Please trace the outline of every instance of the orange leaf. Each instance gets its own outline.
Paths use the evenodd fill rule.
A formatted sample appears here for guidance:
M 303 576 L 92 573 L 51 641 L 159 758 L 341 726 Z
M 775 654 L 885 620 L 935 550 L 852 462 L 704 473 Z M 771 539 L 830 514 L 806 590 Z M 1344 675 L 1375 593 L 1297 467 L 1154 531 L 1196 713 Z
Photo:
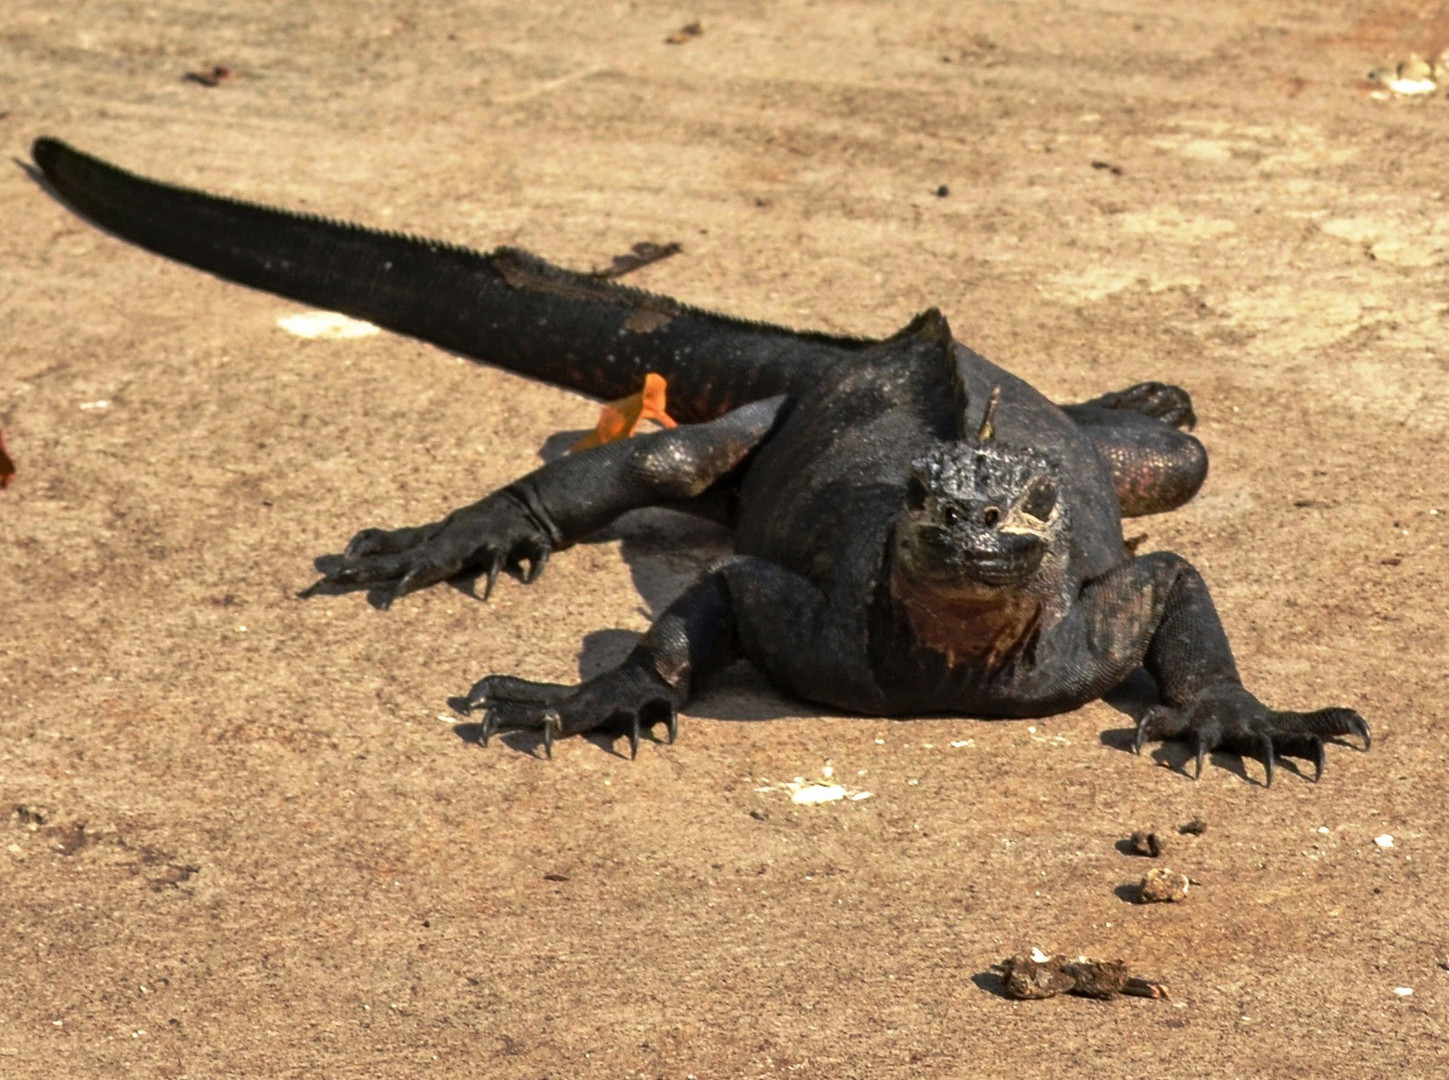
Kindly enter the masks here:
M 603 406 L 595 430 L 571 447 L 570 452 L 577 451 L 632 437 L 644 421 L 653 420 L 667 428 L 677 426 L 677 422 L 668 415 L 666 409 L 667 382 L 663 376 L 651 372 L 645 375 L 645 385 L 640 392 Z

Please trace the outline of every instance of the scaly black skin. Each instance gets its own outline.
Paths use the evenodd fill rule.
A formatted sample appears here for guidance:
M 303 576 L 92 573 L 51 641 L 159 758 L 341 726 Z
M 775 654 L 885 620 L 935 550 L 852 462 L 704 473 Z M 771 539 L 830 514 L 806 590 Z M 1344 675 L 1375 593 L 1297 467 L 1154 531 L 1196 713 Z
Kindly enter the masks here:
M 1198 758 L 1220 747 L 1261 757 L 1270 782 L 1277 754 L 1307 755 L 1321 774 L 1325 739 L 1370 732 L 1359 714 L 1343 707 L 1300 713 L 1268 709 L 1242 686 L 1229 645 L 1200 574 L 1169 551 L 1134 557 L 1124 547 L 1121 517 L 1167 511 L 1192 498 L 1207 473 L 1202 444 L 1180 429 L 1196 422 L 1185 391 L 1153 382 L 1063 408 L 954 340 L 934 308 L 882 341 L 797 332 L 703 312 L 662 297 L 561 270 L 516 249 L 472 250 L 228 200 L 139 178 L 48 138 L 36 141 L 33 157 L 57 194 L 89 219 L 127 240 L 226 278 L 370 321 L 539 379 L 608 399 L 638 391 L 648 371 L 667 378 L 671 413 L 689 424 L 567 456 L 430 525 L 357 534 L 318 585 L 368 586 L 390 599 L 466 572 L 487 574 L 486 599 L 502 569 L 527 562 L 530 583 L 553 552 L 574 544 L 630 509 L 659 504 L 711 516 L 734 527 L 737 554 L 712 567 L 664 611 L 622 664 L 575 687 L 490 675 L 471 690 L 486 735 L 501 727 L 541 728 L 549 755 L 556 737 L 605 727 L 626 733 L 636 752 L 642 727 L 664 722 L 673 741 L 679 711 L 719 668 L 744 656 L 791 695 L 878 716 L 950 712 L 983 717 L 1039 717 L 1072 709 L 1109 691 L 1141 665 L 1156 678 L 1162 699 L 1139 720 L 1136 739 L 1186 739 Z

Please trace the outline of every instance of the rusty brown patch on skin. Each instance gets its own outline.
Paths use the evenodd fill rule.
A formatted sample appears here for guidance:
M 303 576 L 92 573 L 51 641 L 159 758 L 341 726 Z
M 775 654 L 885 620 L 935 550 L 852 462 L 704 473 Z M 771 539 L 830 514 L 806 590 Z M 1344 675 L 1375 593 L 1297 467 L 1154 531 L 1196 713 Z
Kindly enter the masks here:
M 602 280 L 580 275 L 563 273 L 544 267 L 524 252 L 504 248 L 491 253 L 490 261 L 511 288 L 545 293 L 573 301 L 589 301 L 631 310 L 622 327 L 633 332 L 646 333 L 660 329 L 684 311 L 678 303 L 668 298 L 614 286 Z
M 628 317 L 623 324 L 623 329 L 638 333 L 649 333 L 662 328 L 672 321 L 673 316 L 664 312 L 646 309 L 647 310 L 637 310 Z
M 923 645 L 945 656 L 949 665 L 954 667 L 959 660 L 980 660 L 988 671 L 994 671 L 1008 658 L 1027 648 L 1040 631 L 1043 613 L 1043 601 L 1018 588 L 982 586 L 978 595 L 943 596 L 939 588 L 914 580 L 898 567 L 892 574 L 891 594 L 910 620 L 917 637 Z

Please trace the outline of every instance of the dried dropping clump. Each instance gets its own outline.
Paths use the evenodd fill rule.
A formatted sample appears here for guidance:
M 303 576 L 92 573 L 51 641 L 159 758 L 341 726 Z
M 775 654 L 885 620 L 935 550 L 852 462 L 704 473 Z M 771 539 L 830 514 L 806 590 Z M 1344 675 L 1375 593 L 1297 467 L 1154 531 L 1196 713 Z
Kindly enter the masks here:
M 683 45 L 703 34 L 703 24 L 697 20 L 684 25 L 665 39 L 666 43 L 674 45 Z
M 1031 953 L 1010 957 L 1000 963 L 1006 996 L 1021 1000 L 1038 1000 L 1066 993 L 1101 999 L 1122 995 L 1155 998 L 1168 997 L 1165 985 L 1130 975 L 1124 960 L 1103 961 L 1085 957 L 1070 958 L 1060 954 L 1049 957 L 1034 948 Z
M 1143 879 L 1139 887 L 1139 900 L 1143 903 L 1170 902 L 1181 902 L 1187 898 L 1190 880 L 1186 875 L 1164 867 L 1151 870 Z
M 1129 842 L 1132 852 L 1137 855 L 1155 858 L 1160 856 L 1164 850 L 1164 845 L 1156 833 L 1139 830 L 1134 832 L 1131 836 Z
M 191 82 L 209 88 L 214 88 L 229 80 L 233 77 L 233 71 L 228 67 L 221 65 L 215 65 L 199 70 L 185 73 L 182 77 L 183 81 Z

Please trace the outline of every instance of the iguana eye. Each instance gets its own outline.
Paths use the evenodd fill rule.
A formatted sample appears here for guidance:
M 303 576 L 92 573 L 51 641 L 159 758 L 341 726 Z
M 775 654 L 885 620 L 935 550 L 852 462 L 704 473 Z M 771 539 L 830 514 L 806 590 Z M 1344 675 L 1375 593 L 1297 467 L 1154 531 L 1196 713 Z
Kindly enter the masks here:
M 1046 521 L 1050 516 L 1056 504 L 1057 496 L 1055 485 L 1050 480 L 1039 480 L 1028 492 L 1021 504 L 1021 509 L 1024 514 L 1039 521 Z
M 981 514 L 981 520 L 983 525 L 989 528 L 993 528 L 1000 523 L 1002 517 L 1001 510 L 997 507 L 993 505 L 984 508 Z

